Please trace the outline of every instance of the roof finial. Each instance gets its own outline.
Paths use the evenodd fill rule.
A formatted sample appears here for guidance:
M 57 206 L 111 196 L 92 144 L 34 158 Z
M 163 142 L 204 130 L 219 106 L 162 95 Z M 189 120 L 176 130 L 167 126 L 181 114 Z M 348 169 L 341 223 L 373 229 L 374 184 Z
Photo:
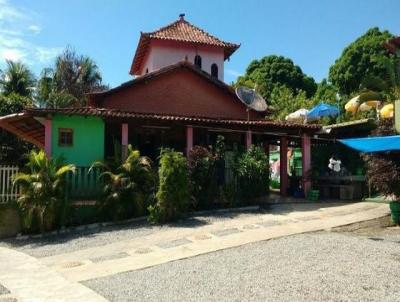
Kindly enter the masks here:
M 185 16 L 185 13 L 181 13 L 180 15 L 179 13 L 179 17 L 181 21 L 183 21 Z

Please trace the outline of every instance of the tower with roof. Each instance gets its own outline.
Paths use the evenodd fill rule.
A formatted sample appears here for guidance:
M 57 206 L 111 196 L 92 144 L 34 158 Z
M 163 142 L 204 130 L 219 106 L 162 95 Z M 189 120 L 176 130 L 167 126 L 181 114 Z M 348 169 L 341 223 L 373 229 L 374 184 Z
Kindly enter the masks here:
M 178 20 L 153 32 L 141 33 L 140 39 L 133 60 L 130 71 L 130 75 L 140 76 L 160 69 L 167 66 L 175 64 L 181 61 L 187 60 L 199 68 L 216 78 L 223 81 L 224 77 L 224 62 L 238 49 L 240 45 L 223 41 L 199 28 L 184 19 L 185 15 L 181 14 Z

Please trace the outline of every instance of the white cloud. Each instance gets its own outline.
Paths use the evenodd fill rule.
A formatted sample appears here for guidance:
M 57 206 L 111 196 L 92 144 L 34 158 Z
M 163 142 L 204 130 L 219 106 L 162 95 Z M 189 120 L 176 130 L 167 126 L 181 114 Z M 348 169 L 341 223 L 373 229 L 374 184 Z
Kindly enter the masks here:
M 40 26 L 36 25 L 31 25 L 28 27 L 29 31 L 30 31 L 35 34 L 39 34 L 42 30 L 42 28 Z
M 47 47 L 38 44 L 32 39 L 42 31 L 42 27 L 38 24 L 41 18 L 35 11 L 29 11 L 22 7 L 18 7 L 7 0 L 0 0 L 0 66 L 3 65 L 6 59 L 10 60 L 21 61 L 30 65 L 36 65 L 47 64 L 57 56 L 62 50 L 60 47 Z
M 27 55 L 27 53 L 19 49 L 13 48 L 1 48 L 1 45 L 0 48 L 0 58 L 5 59 L 3 60 L 22 61 Z

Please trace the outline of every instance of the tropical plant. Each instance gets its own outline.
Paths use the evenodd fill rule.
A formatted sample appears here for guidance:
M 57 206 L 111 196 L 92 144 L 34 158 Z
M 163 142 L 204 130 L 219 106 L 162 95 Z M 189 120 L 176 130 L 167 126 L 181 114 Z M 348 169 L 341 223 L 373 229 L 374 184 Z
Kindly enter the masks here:
M 6 60 L 7 67 L 4 71 L 0 71 L 0 90 L 3 94 L 8 95 L 14 93 L 18 94 L 25 97 L 29 97 L 32 95 L 35 85 L 35 78 L 33 74 L 26 65 L 20 62 L 15 62 L 10 60 Z
M 166 222 L 174 220 L 180 217 L 188 210 L 190 195 L 190 181 L 187 161 L 181 152 L 177 152 L 171 149 L 161 149 L 159 165 L 159 187 L 156 195 L 157 203 L 149 208 L 150 215 L 149 220 L 153 222 Z
M 139 150 L 133 150 L 131 146 L 128 146 L 128 155 L 126 159 L 123 163 L 116 167 L 114 163 L 95 162 L 91 167 L 89 172 L 95 168 L 101 168 L 104 170 L 100 175 L 100 179 L 104 180 L 105 184 L 103 192 L 104 196 L 101 201 L 100 208 L 101 212 L 109 219 L 117 220 L 126 219 L 135 216 L 140 216 L 145 214 L 147 208 L 152 200 L 155 187 L 155 178 L 151 160 L 147 157 L 141 156 Z
M 65 214 L 67 207 L 65 195 L 65 175 L 70 172 L 75 173 L 75 165 L 62 165 L 60 158 L 56 159 L 49 159 L 42 150 L 38 152 L 32 150 L 28 156 L 28 162 L 26 165 L 26 172 L 19 173 L 14 177 L 13 186 L 20 186 L 21 190 L 21 194 L 17 201 L 22 214 L 23 222 L 23 226 L 28 232 L 45 231 L 62 226 L 65 220 Z
M 257 146 L 252 146 L 250 149 L 238 156 L 234 164 L 234 169 L 237 179 L 239 197 L 244 201 L 250 201 L 263 196 L 268 192 L 269 184 L 269 164 L 268 157 L 262 148 Z

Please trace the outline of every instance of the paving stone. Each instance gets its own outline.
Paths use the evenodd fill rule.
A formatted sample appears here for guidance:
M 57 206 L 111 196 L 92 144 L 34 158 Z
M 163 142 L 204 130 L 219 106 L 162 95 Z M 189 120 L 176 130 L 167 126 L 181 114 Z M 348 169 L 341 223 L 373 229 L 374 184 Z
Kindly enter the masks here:
M 61 266 L 64 268 L 71 268 L 83 265 L 84 264 L 83 262 L 75 261 L 69 261 L 71 262 L 67 262 Z
M 248 230 L 257 229 L 259 228 L 259 226 L 252 224 L 246 224 L 248 225 L 244 225 L 243 228 L 244 229 Z
M 320 217 L 312 216 L 306 216 L 302 217 L 298 217 L 297 219 L 301 221 L 308 221 L 320 219 Z
M 241 232 L 240 231 L 240 230 L 236 228 L 232 228 L 228 229 L 218 230 L 211 233 L 214 235 L 220 237 L 226 236 L 232 234 Z
M 149 248 L 140 248 L 136 250 L 135 253 L 140 254 L 146 254 L 152 252 L 153 250 Z
M 166 249 L 175 247 L 191 243 L 193 242 L 185 238 L 182 238 L 180 239 L 164 242 L 156 245 L 158 246 L 158 247 Z
M 209 235 L 205 234 L 199 234 L 201 235 L 196 235 L 194 238 L 197 240 L 205 240 L 213 238 Z
M 7 288 L 0 284 L 0 295 L 2 295 L 9 294 L 10 292 Z
M 95 263 L 102 262 L 104 261 L 116 259 L 123 258 L 130 256 L 130 255 L 124 252 L 119 252 L 121 253 L 112 254 L 98 257 L 92 258 L 90 258 L 88 259 Z
M 263 222 L 259 223 L 256 223 L 259 225 L 265 227 L 267 227 L 279 225 L 281 224 L 281 222 L 277 220 L 270 220 L 268 221 Z

